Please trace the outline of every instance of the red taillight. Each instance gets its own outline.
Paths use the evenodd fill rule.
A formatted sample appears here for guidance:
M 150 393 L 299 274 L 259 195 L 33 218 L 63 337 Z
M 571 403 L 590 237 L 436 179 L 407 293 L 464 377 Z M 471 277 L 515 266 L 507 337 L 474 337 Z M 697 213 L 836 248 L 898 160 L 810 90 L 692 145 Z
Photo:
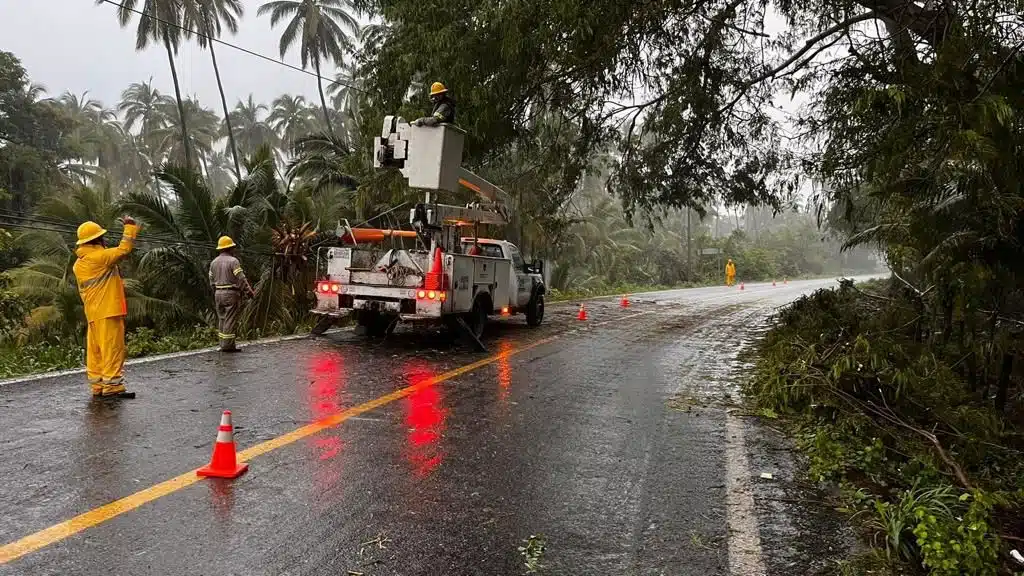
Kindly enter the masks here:
M 501 311 L 501 314 L 505 316 L 509 315 L 510 313 L 510 309 L 507 307 L 503 307 Z
M 340 294 L 341 285 L 340 283 L 330 282 L 327 281 L 317 282 L 317 289 L 320 293 L 325 294 Z

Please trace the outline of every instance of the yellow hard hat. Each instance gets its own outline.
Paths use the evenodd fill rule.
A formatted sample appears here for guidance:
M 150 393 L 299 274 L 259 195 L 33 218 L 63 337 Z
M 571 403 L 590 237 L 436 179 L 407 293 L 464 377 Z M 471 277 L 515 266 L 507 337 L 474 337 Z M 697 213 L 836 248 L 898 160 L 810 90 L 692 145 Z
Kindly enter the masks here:
M 434 82 L 431 87 L 430 94 L 432 96 L 444 93 L 448 91 L 444 84 L 440 82 Z
M 107 230 L 103 228 L 98 224 L 92 221 L 87 221 L 80 225 L 77 230 L 77 240 L 76 245 L 81 245 L 95 240 L 107 233 Z
M 218 239 L 217 248 L 218 251 L 234 247 L 237 245 L 234 242 L 230 237 L 225 235 L 226 236 L 222 236 Z

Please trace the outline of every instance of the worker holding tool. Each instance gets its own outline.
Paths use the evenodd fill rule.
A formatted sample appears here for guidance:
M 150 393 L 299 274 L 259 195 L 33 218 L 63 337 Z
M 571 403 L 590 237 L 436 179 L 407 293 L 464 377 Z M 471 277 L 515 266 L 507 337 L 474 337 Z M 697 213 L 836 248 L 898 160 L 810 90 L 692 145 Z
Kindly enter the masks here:
M 126 391 L 123 380 L 123 367 L 126 359 L 125 328 L 127 312 L 127 303 L 124 286 L 117 264 L 133 250 L 139 228 L 131 217 L 125 215 L 122 219 L 124 227 L 121 240 L 117 247 L 107 248 L 104 240 L 107 230 L 91 220 L 80 225 L 77 230 L 76 259 L 73 268 L 87 322 L 86 349 L 86 372 L 93 397 L 114 398 L 135 398 L 135 393 Z
M 442 82 L 434 82 L 431 87 L 430 96 L 432 102 L 434 106 L 431 116 L 420 118 L 412 123 L 417 126 L 435 126 L 442 123 L 455 123 L 455 106 L 454 102 L 449 95 L 448 90 Z
M 209 280 L 215 291 L 215 305 L 218 318 L 219 351 L 231 353 L 240 351 L 235 344 L 235 332 L 238 316 L 241 310 L 242 295 L 243 291 L 251 297 L 255 297 L 255 293 L 245 276 L 240 263 L 235 254 L 236 244 L 229 236 L 220 236 L 217 245 L 218 254 L 211 263 L 209 270 Z
M 726 285 L 730 286 L 734 285 L 735 281 L 736 269 L 735 265 L 730 257 L 727 262 L 725 267 L 726 281 Z

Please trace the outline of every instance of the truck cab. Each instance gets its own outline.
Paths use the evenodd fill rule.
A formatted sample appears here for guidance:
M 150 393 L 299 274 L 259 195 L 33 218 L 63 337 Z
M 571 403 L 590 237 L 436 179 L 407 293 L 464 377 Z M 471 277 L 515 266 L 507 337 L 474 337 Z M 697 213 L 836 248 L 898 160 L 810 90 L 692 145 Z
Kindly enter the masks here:
M 501 240 L 466 237 L 462 237 L 461 242 L 463 254 L 472 255 L 474 244 L 480 249 L 477 256 L 507 260 L 511 262 L 509 277 L 507 281 L 509 297 L 509 303 L 507 311 L 504 306 L 498 311 L 504 314 L 512 314 L 525 311 L 534 295 L 538 290 L 542 296 L 545 291 L 544 286 L 542 265 L 538 262 L 530 264 L 526 263 L 517 246 L 510 242 Z

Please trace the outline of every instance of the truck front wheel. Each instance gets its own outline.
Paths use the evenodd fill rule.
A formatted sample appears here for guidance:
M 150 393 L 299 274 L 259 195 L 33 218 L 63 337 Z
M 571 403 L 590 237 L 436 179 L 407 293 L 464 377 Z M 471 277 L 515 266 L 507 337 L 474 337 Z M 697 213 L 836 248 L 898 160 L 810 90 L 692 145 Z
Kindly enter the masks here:
M 534 327 L 540 326 L 543 320 L 545 303 L 543 294 L 535 293 L 528 304 L 526 311 L 526 316 L 527 326 Z

